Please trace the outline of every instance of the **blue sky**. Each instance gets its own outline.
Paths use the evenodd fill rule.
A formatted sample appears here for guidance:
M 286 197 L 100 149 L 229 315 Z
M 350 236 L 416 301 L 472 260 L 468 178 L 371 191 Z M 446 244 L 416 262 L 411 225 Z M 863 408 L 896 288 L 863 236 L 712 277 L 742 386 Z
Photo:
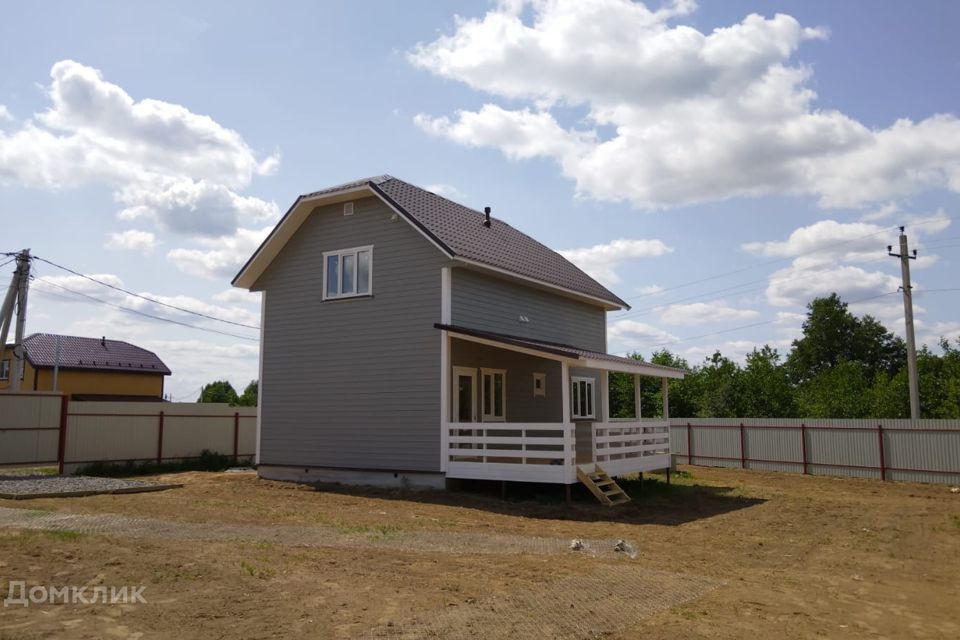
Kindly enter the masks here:
M 898 262 L 884 255 L 902 223 L 923 258 L 914 264 L 919 342 L 960 335 L 960 292 L 925 290 L 956 288 L 960 180 L 960 122 L 956 118 L 960 48 L 949 30 L 960 21 L 960 6 L 951 1 L 922 3 L 729 1 L 634 4 L 613 0 L 590 2 L 139 3 L 9 3 L 0 36 L 0 207 L 5 251 L 29 247 L 38 256 L 156 299 L 252 326 L 260 322 L 257 298 L 228 288 L 230 277 L 278 216 L 301 193 L 364 176 L 389 173 L 495 214 L 577 261 L 635 307 L 610 316 L 610 348 L 614 353 L 667 347 L 697 362 L 715 349 L 737 358 L 767 342 L 786 352 L 810 297 L 837 291 L 897 331 L 902 323 Z M 241 387 L 257 373 L 255 330 L 201 320 L 102 287 L 40 262 L 30 304 L 28 330 L 123 338 L 157 351 L 174 371 L 167 391 L 191 400 L 202 383 L 225 376 Z M 161 323 L 91 302 L 61 287 L 157 315 L 245 336 L 238 338 Z

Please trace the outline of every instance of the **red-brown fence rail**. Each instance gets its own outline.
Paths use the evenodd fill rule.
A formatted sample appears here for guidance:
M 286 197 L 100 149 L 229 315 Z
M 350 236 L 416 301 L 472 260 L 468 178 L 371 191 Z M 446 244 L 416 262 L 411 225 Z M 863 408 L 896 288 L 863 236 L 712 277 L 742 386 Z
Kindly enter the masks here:
M 673 418 L 671 424 L 674 460 L 678 462 L 697 465 L 764 469 L 820 475 L 871 477 L 888 480 L 946 483 L 960 483 L 960 420 L 773 420 L 751 419 L 687 419 Z

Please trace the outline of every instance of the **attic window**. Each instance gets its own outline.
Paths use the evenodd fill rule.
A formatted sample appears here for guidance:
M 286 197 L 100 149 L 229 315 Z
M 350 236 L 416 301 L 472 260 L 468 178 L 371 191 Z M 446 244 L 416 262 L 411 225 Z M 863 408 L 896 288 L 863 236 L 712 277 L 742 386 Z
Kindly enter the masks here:
M 323 300 L 364 296 L 368 296 L 372 294 L 373 250 L 373 245 L 362 247 L 333 251 L 323 253 L 324 265 L 323 279 L 324 283 Z

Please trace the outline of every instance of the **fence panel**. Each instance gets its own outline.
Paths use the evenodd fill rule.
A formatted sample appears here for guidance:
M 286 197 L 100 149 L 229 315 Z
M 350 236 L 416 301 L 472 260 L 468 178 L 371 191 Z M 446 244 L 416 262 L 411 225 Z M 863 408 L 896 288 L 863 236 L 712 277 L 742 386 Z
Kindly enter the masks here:
M 62 398 L 61 394 L 0 392 L 0 466 L 23 466 L 56 464 L 58 455 Z
M 255 456 L 256 407 L 232 407 L 222 404 L 113 402 L 70 402 L 67 414 L 64 471 L 68 473 L 93 462 L 168 461 L 198 457 L 204 449 L 224 455 L 246 458 Z
M 960 420 L 912 420 L 770 419 L 697 419 L 671 418 L 672 452 L 677 462 L 715 466 L 751 468 L 835 476 L 848 476 L 920 482 L 960 483 Z

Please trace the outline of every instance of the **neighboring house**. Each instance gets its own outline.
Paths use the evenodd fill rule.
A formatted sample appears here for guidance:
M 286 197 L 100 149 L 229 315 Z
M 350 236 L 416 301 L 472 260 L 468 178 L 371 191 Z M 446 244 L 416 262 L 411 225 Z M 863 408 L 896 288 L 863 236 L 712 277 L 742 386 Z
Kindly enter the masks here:
M 155 353 L 123 341 L 48 334 L 33 334 L 24 339 L 26 355 L 20 387 L 21 391 L 54 391 L 54 369 L 57 368 L 57 389 L 74 400 L 90 400 L 159 401 L 163 399 L 164 378 L 172 373 Z M 15 366 L 11 345 L 7 345 L 0 360 L 0 391 L 11 389 Z
M 441 486 L 448 477 L 572 484 L 598 466 L 612 475 L 669 467 L 669 430 L 666 420 L 641 421 L 639 402 L 633 419 L 613 421 L 608 417 L 608 371 L 665 379 L 683 377 L 681 371 L 606 354 L 606 313 L 629 305 L 557 253 L 503 222 L 393 177 L 379 176 L 300 196 L 232 282 L 235 286 L 263 293 L 258 449 L 260 474 L 268 478 Z

